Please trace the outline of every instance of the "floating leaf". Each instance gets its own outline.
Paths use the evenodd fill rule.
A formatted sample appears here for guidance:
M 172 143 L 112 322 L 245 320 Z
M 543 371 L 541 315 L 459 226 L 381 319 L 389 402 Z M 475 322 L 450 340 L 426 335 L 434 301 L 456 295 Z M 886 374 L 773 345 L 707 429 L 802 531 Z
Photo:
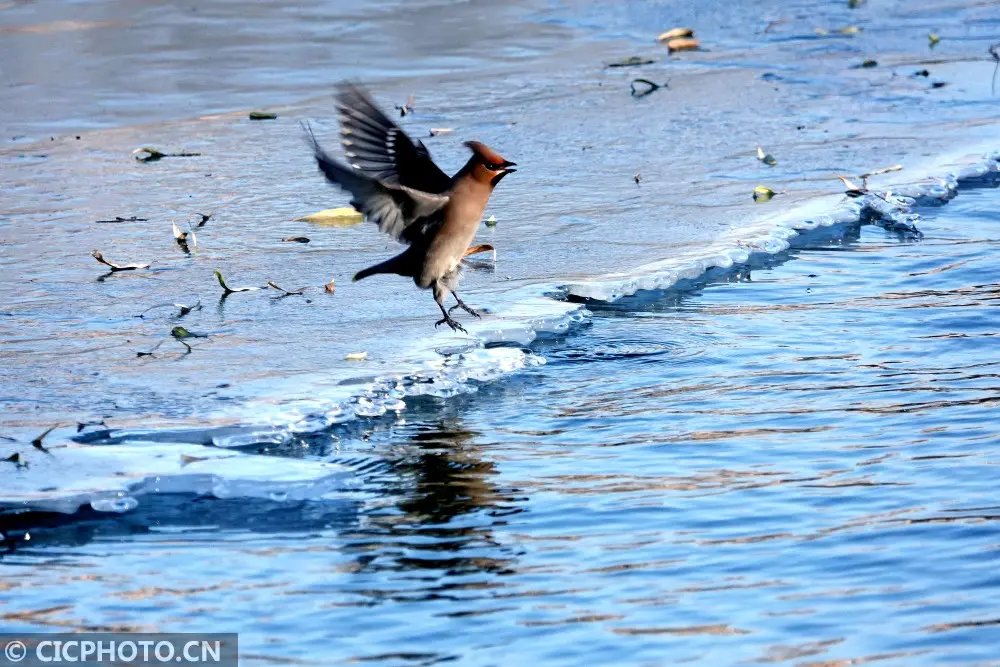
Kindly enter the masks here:
M 931 83 L 931 88 L 934 89 L 939 89 L 949 85 L 948 82 L 936 81 Z
M 758 202 L 764 202 L 768 201 L 776 195 L 777 193 L 770 189 L 764 186 L 758 186 L 754 188 L 753 195 L 753 199 Z
M 770 154 L 765 152 L 759 145 L 757 148 L 757 159 L 762 162 L 769 166 L 773 166 L 777 164 L 777 160 Z
M 498 222 L 494 215 L 491 215 L 485 222 L 486 226 L 491 229 L 497 226 Z
M 332 209 L 326 209 L 318 212 L 298 219 L 298 221 L 304 221 L 323 226 L 331 226 L 338 227 L 351 226 L 359 223 L 364 220 L 364 215 L 352 207 L 341 207 Z
M 847 189 L 845 193 L 846 194 L 851 197 L 858 197 L 868 193 L 867 188 L 860 186 L 858 186 L 844 176 L 836 176 L 842 182 Z
M 877 61 L 872 59 L 865 59 L 857 68 L 874 68 L 878 66 Z
M 290 291 L 283 288 L 271 281 L 267 281 L 267 286 L 272 288 L 283 293 L 283 296 L 296 295 L 302 295 L 306 288 L 304 287 L 297 289 L 299 290 Z
M 185 467 L 190 464 L 194 463 L 199 462 L 210 460 L 210 457 L 198 457 L 187 455 L 180 455 L 181 467 Z
M 137 270 L 149 268 L 150 264 L 133 264 L 121 265 L 110 262 L 103 257 L 102 253 L 97 250 L 93 250 L 92 255 L 97 261 L 104 265 L 109 267 L 112 272 Z
M 283 242 L 292 242 L 301 243 L 305 244 L 310 243 L 311 240 L 307 237 L 301 236 L 294 236 L 292 237 L 287 237 L 280 240 Z
M 201 305 L 200 298 L 194 305 L 190 306 L 180 303 L 168 302 L 151 306 L 135 317 L 144 318 L 146 313 L 147 313 L 151 310 L 164 307 L 175 307 L 179 309 L 179 313 L 176 317 L 182 317 L 195 310 L 200 310 L 202 306 Z
M 28 463 L 22 460 L 19 453 L 15 452 L 15 453 L 6 458 L 0 460 L 0 462 L 5 462 L 14 464 L 18 469 L 24 468 L 28 468 Z
M 196 237 L 192 229 L 188 232 L 182 232 L 175 222 L 172 226 L 173 235 L 178 246 L 182 248 L 186 253 L 190 253 L 189 246 L 196 247 L 197 245 Z
M 679 28 L 681 27 L 671 29 L 662 33 L 656 38 L 658 42 L 663 42 L 680 38 L 690 38 L 694 36 L 694 30 L 690 28 Z
M 50 427 L 31 441 L 32 446 L 36 449 L 51 456 L 51 454 L 48 449 L 44 447 L 43 440 L 54 430 L 60 426 L 57 424 Z
M 673 53 L 681 51 L 685 51 L 698 50 L 700 42 L 694 39 L 672 39 L 666 43 L 667 48 L 669 53 Z
M 631 56 L 607 64 L 606 66 L 610 68 L 641 66 L 654 63 L 656 60 L 637 56 Z
M 141 218 L 134 216 L 128 218 L 117 216 L 111 220 L 98 220 L 94 222 L 101 224 L 107 224 L 127 222 L 148 221 L 148 218 Z
M 249 120 L 255 121 L 264 120 L 273 120 L 278 118 L 278 114 L 273 112 L 261 111 L 251 111 L 249 114 Z
M 228 286 L 219 270 L 215 270 L 214 274 L 223 290 L 225 297 L 232 293 L 254 291 L 262 289 L 258 287 L 242 287 L 232 288 Z
M 861 27 L 855 26 L 846 26 L 836 30 L 835 32 L 845 35 L 855 35 L 863 31 Z
M 940 41 L 940 37 L 934 33 L 929 33 L 928 38 L 929 48 L 933 49 Z
M 155 161 L 167 156 L 167 154 L 160 151 L 154 147 L 148 146 L 134 149 L 133 154 L 136 155 L 136 159 L 144 162 Z
M 859 7 L 864 4 L 866 0 L 848 0 L 848 7 L 851 9 L 855 9 Z
M 771 30 L 779 25 L 781 25 L 790 21 L 790 19 L 786 18 L 783 18 L 771 21 L 765 26 L 762 32 L 765 34 L 769 33 Z
M 996 63 L 991 82 L 991 95 L 995 94 L 995 88 L 997 73 L 1000 68 L 1000 42 L 992 45 L 988 48 L 988 52 L 994 59 Z
M 208 338 L 208 334 L 195 333 L 188 330 L 185 327 L 177 325 L 171 329 L 170 335 L 176 339 L 197 338 Z
M 861 175 L 860 177 L 863 182 L 863 187 L 867 189 L 867 179 L 870 177 L 899 171 L 903 169 L 903 167 L 900 163 L 889 167 L 872 171 Z
M 345 360 L 350 361 L 362 361 L 367 360 L 368 354 L 365 350 L 360 352 L 356 352 L 350 353 L 345 356 Z
M 136 149 L 132 152 L 140 162 L 150 162 L 159 160 L 165 157 L 187 157 L 200 156 L 200 153 L 188 152 L 184 151 L 180 153 L 165 153 L 151 146 L 146 146 Z
M 453 132 L 453 128 L 431 128 L 429 132 L 429 137 L 434 137 L 443 134 L 447 134 Z
M 412 112 L 414 107 L 414 96 L 411 94 L 408 98 L 407 103 L 401 106 L 394 107 L 399 110 L 401 117 L 405 117 L 407 114 Z
M 640 183 L 642 179 L 641 173 L 637 173 L 633 175 L 633 179 L 637 187 Z
M 330 279 L 332 280 L 324 286 L 324 292 L 328 294 L 335 294 L 335 283 L 334 279 Z
M 930 76 L 930 72 L 926 69 L 923 69 L 916 72 L 912 75 L 910 76 L 915 77 L 925 77 L 925 78 Z
M 667 87 L 667 84 L 657 84 L 645 78 L 636 78 L 630 83 L 631 94 L 633 97 L 640 98 L 644 97 L 661 88 Z M 640 87 L 636 87 L 638 83 Z
M 828 30 L 821 28 L 814 28 L 814 33 L 819 36 L 824 36 L 828 34 Z

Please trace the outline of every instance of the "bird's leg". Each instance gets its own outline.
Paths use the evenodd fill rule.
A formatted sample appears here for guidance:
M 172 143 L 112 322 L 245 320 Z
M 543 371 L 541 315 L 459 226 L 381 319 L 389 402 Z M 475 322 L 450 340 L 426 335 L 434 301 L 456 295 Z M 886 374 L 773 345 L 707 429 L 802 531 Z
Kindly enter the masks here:
M 433 289 L 434 297 L 444 317 L 435 323 L 435 327 L 446 324 L 454 331 L 467 332 L 459 323 L 450 316 L 450 312 L 446 310 L 443 301 L 446 296 L 447 290 L 439 282 L 435 282 Z
M 457 305 L 450 308 L 448 311 L 449 314 L 457 308 L 461 308 L 463 310 L 476 318 L 480 318 L 481 316 L 479 312 L 465 304 L 457 294 L 452 290 L 452 294 L 457 302 Z

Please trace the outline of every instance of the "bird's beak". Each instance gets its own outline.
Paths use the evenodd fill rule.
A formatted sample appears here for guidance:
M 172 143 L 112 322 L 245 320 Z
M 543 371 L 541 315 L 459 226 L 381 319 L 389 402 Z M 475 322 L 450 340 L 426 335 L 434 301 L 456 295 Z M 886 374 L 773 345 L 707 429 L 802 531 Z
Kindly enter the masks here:
M 503 161 L 502 166 L 506 173 L 513 173 L 518 170 L 510 168 L 516 166 L 516 163 L 508 161 Z

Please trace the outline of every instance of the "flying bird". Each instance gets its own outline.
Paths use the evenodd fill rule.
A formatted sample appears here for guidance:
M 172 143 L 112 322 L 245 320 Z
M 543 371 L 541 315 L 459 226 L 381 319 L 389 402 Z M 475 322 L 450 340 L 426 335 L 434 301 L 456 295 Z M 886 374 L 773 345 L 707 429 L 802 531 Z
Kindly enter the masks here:
M 337 102 L 341 125 L 342 144 L 350 165 L 337 161 L 322 149 L 310 127 L 305 127 L 319 167 L 329 181 L 350 193 L 353 205 L 383 232 L 408 246 L 403 252 L 388 260 L 358 272 L 352 280 L 357 281 L 376 274 L 395 274 L 411 278 L 420 289 L 430 289 L 444 317 L 434 325 L 447 324 L 453 331 L 466 331 L 450 314 L 458 307 L 478 318 L 480 314 L 465 304 L 457 293 L 461 261 L 473 239 L 493 189 L 516 166 L 479 141 L 464 142 L 473 154 L 462 168 L 451 178 L 436 165 L 422 142 L 412 140 L 376 106 L 366 92 L 353 84 L 345 83 L 338 87 Z M 447 310 L 444 303 L 450 292 L 458 304 Z

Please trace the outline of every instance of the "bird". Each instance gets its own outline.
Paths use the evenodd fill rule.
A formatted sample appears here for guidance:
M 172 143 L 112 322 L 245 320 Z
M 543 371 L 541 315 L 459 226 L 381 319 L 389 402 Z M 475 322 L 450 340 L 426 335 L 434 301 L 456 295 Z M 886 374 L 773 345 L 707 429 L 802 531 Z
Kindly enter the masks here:
M 436 165 L 423 142 L 412 140 L 375 105 L 367 91 L 355 84 L 345 82 L 338 86 L 336 98 L 341 126 L 341 142 L 349 164 L 336 160 L 321 147 L 310 125 L 303 125 L 319 168 L 329 182 L 348 192 L 352 197 L 351 204 L 383 232 L 408 246 L 402 253 L 354 274 L 353 282 L 378 274 L 395 274 L 411 278 L 420 289 L 431 289 L 443 316 L 435 325 L 447 324 L 453 331 L 467 332 L 450 314 L 458 307 L 477 318 L 481 315 L 464 303 L 457 293 L 461 261 L 474 237 L 491 194 L 496 185 L 517 166 L 478 140 L 463 143 L 472 153 L 465 165 L 451 178 Z M 446 310 L 445 300 L 450 293 L 458 303 Z

